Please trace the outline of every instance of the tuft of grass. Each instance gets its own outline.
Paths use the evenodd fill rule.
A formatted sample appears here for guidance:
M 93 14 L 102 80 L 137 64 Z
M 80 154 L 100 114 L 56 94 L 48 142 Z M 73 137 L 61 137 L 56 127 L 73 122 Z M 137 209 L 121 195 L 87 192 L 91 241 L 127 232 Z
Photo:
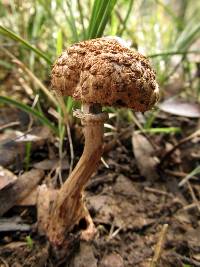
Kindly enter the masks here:
M 156 70 L 159 83 L 162 91 L 177 70 L 177 65 L 181 71 L 188 73 L 183 78 L 183 82 L 187 84 L 195 70 L 196 65 L 188 60 L 189 54 L 200 55 L 200 49 L 193 49 L 192 45 L 200 38 L 200 24 L 199 20 L 200 6 L 200 1 L 179 1 L 178 7 L 175 12 L 173 1 L 155 0 L 142 1 L 138 0 L 94 0 L 90 1 L 70 0 L 63 1 L 57 0 L 51 1 L 39 0 L 33 1 L 27 0 L 19 7 L 16 1 L 11 1 L 7 4 L 0 3 L 0 34 L 2 38 L 2 46 L 11 51 L 19 60 L 25 64 L 28 68 L 42 83 L 49 78 L 49 74 L 50 68 L 56 56 L 60 54 L 68 45 L 78 41 L 99 37 L 103 35 L 117 35 L 127 40 L 132 44 L 132 48 L 136 49 L 140 52 L 149 56 Z M 59 110 L 59 104 L 54 104 L 46 94 L 41 94 L 37 108 L 33 109 L 27 108 L 27 105 L 18 107 L 31 114 L 38 120 L 51 128 L 55 133 L 55 129 L 60 137 L 64 133 L 58 133 L 61 129 L 58 121 L 55 126 L 39 109 L 40 102 L 48 102 L 49 107 L 53 106 L 56 110 Z M 6 68 L 6 71 L 15 70 L 17 66 L 10 60 L 4 58 L 0 60 L 0 67 Z M 74 103 L 71 98 L 67 98 L 65 101 L 66 112 L 71 116 Z M 147 123 L 144 127 L 146 130 L 152 128 L 153 123 L 157 115 L 153 110 L 151 117 L 147 118 Z M 197 90 L 199 96 L 199 88 L 197 84 L 195 88 L 190 90 L 191 94 L 195 94 Z M 33 90 L 35 95 L 41 88 L 37 80 L 37 90 Z M 35 82 L 30 78 L 30 87 L 35 86 Z M 112 113 L 117 111 L 111 107 Z M 187 63 L 187 71 L 185 65 L 181 63 Z M 64 116 L 62 111 L 59 116 Z

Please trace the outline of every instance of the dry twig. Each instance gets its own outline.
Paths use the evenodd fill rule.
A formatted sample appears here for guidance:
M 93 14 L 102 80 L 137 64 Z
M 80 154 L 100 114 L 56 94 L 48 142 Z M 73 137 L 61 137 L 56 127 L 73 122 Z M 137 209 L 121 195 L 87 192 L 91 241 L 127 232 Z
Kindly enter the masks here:
M 12 122 L 5 124 L 1 126 L 0 127 L 0 131 L 4 130 L 4 129 L 16 126 L 20 125 L 20 122 L 18 121 L 14 122 Z
M 167 197 L 173 198 L 173 195 L 170 193 L 160 190 L 153 188 L 147 187 L 143 188 L 146 190 L 144 191 L 150 192 L 155 194 L 169 196 Z
M 164 224 L 161 231 L 158 242 L 155 248 L 154 256 L 150 264 L 150 267 L 156 267 L 160 259 L 163 247 L 166 237 L 168 226 L 168 224 Z
M 171 149 L 165 153 L 160 162 L 159 164 L 160 168 L 164 163 L 174 152 L 174 151 L 182 145 L 191 140 L 200 135 L 200 129 L 199 129 L 190 135 L 184 138 Z
M 199 213 L 200 211 L 200 204 L 196 196 L 195 195 L 194 191 L 190 183 L 188 182 L 187 181 L 187 185 L 191 196 L 193 201 L 193 203 L 195 203 L 197 208 L 198 208 Z

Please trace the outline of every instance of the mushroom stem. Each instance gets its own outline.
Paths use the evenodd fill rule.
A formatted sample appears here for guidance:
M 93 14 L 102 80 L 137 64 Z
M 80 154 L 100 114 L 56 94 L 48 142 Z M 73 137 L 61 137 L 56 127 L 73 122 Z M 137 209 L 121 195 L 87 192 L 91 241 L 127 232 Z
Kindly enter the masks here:
M 78 163 L 68 178 L 59 191 L 57 198 L 52 207 L 49 218 L 50 218 L 47 233 L 51 246 L 58 251 L 65 249 L 69 246 L 69 233 L 74 230 L 74 226 L 79 224 L 83 219 L 87 229 L 91 223 L 88 212 L 83 201 L 83 191 L 88 181 L 92 174 L 96 169 L 101 157 L 103 148 L 103 124 L 107 118 L 107 114 L 102 112 L 100 106 L 95 104 L 84 104 L 82 110 L 75 111 L 74 115 L 80 118 L 83 126 L 83 130 L 85 138 L 85 144 L 83 153 Z

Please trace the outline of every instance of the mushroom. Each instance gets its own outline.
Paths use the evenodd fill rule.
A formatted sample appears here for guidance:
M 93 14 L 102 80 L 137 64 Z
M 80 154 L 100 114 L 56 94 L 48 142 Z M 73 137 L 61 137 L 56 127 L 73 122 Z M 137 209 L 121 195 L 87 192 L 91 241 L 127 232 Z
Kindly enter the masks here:
M 102 106 L 107 106 L 124 107 L 143 112 L 152 108 L 158 99 L 159 91 L 155 78 L 155 73 L 152 69 L 148 59 L 142 55 L 122 45 L 117 39 L 110 37 L 103 37 L 74 44 L 61 54 L 55 63 L 52 70 L 52 88 L 59 94 L 63 96 L 71 96 L 76 100 L 80 100 L 82 104 L 82 110 L 75 110 L 74 115 L 81 119 L 85 140 L 85 145 L 83 153 L 79 161 L 74 169 L 59 191 L 58 195 L 51 208 L 47 233 L 49 241 L 55 252 L 69 248 L 69 244 L 72 236 L 70 233 L 77 234 L 77 229 L 83 228 L 80 235 L 82 238 L 87 240 L 92 238 L 95 232 L 95 228 L 91 218 L 83 200 L 83 193 L 85 186 L 92 174 L 96 169 L 102 155 L 103 147 L 103 125 L 108 117 L 107 113 L 102 112 Z

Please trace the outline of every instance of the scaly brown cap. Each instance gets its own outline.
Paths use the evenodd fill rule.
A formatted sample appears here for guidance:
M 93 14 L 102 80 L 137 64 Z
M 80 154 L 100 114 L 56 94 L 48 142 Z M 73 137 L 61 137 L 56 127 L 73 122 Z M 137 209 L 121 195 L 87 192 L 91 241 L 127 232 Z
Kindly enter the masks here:
M 150 109 L 157 102 L 159 95 L 159 90 L 158 85 L 155 79 L 155 72 L 151 67 L 148 59 L 139 53 L 135 52 L 121 44 L 117 39 L 110 37 L 105 37 L 81 42 L 73 45 L 64 52 L 61 55 L 54 64 L 52 72 L 52 88 L 58 93 L 64 96 L 72 96 L 75 100 L 80 100 L 84 103 L 97 103 L 106 106 L 112 106 L 132 108 L 132 109 L 143 112 Z

